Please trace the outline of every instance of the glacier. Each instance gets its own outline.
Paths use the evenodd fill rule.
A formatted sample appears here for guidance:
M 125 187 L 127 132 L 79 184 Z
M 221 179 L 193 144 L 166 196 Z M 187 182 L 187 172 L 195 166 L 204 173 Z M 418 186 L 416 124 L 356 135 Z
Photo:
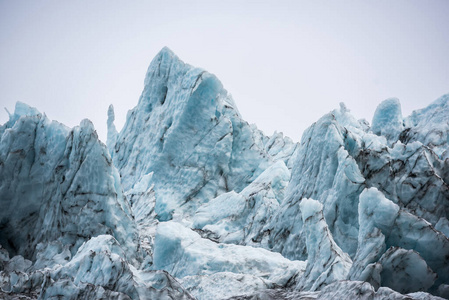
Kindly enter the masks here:
M 355 118 L 343 103 L 310 126 L 297 143 L 277 132 L 269 136 L 244 120 L 232 98 L 215 75 L 185 63 L 168 48 L 163 48 L 152 61 L 145 76 L 143 92 L 136 106 L 129 111 L 122 129 L 117 131 L 113 105 L 107 109 L 107 144 L 99 140 L 92 122 L 85 120 L 71 129 L 35 109 L 19 101 L 8 121 L 0 127 L 0 298 L 11 299 L 433 299 L 449 298 L 449 95 L 444 95 L 429 105 L 404 118 L 399 100 L 393 97 L 380 103 L 371 123 Z

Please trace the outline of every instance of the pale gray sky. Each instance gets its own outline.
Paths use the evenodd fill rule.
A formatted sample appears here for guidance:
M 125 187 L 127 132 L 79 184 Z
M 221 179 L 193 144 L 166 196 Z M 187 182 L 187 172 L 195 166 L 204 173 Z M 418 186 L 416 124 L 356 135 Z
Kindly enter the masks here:
M 343 101 L 356 117 L 370 120 L 378 103 L 389 97 L 399 97 L 404 115 L 423 107 L 449 91 L 449 0 L 412 1 L 387 0 L 367 1 L 117 1 L 113 0 L 77 1 L 46 0 L 38 1 L 12 1 L 0 0 L 0 106 L 13 111 L 15 101 L 23 101 L 46 113 L 49 117 L 73 127 L 84 118 L 92 119 L 102 140 L 106 138 L 106 112 L 110 102 L 116 107 L 116 125 L 120 129 L 124 122 L 127 111 L 135 106 L 142 90 L 145 72 L 151 60 L 163 46 L 169 46 L 184 62 L 203 68 L 216 75 L 232 95 L 244 118 L 269 134 L 278 129 L 298 142 L 303 130 Z M 7 120 L 7 112 L 1 111 L 0 124 Z

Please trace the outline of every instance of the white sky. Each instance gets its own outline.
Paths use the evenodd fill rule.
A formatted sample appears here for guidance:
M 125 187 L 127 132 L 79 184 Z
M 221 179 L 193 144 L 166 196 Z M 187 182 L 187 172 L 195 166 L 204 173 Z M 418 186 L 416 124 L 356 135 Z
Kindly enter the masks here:
M 50 117 L 72 127 L 86 117 L 92 120 L 102 140 L 105 141 L 107 107 L 111 102 L 115 107 L 117 128 L 122 127 L 128 110 L 135 106 L 142 90 L 145 72 L 151 60 L 163 46 L 169 46 L 184 62 L 203 68 L 216 75 L 232 95 L 244 119 L 255 124 L 268 135 L 278 129 L 298 142 L 303 131 L 324 114 L 337 107 L 342 100 L 356 117 L 370 120 L 378 103 L 389 97 L 398 97 L 401 101 L 404 115 L 423 107 L 449 91 L 449 1 L 378 0 L 374 1 L 243 1 L 119 1 L 110 0 L 80 1 L 14 1 L 0 0 L 0 106 L 8 108 L 12 113 L 15 101 L 23 101 L 45 113 Z M 8 117 L 6 112 L 0 111 L 0 124 L 4 123 Z

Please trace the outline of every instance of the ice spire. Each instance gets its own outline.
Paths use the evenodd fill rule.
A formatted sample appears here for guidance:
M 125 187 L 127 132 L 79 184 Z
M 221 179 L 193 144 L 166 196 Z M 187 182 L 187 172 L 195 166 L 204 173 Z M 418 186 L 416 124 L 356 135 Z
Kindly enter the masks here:
M 112 158 L 114 150 L 113 149 L 116 143 L 118 133 L 114 124 L 115 118 L 114 108 L 112 104 L 111 104 L 108 109 L 107 130 L 107 142 L 106 142 L 108 150 Z

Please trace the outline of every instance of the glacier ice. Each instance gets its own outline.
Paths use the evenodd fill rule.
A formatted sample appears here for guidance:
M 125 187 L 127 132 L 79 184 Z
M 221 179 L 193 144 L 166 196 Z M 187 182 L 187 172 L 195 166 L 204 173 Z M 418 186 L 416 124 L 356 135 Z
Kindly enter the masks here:
M 401 294 L 387 287 L 382 287 L 376 290 L 369 283 L 361 281 L 344 281 L 337 281 L 325 287 L 319 291 L 312 292 L 308 291 L 288 291 L 280 289 L 276 289 L 266 290 L 247 295 L 236 296 L 228 299 L 231 300 L 284 300 L 298 299 L 309 300 L 316 299 L 325 300 L 344 299 L 393 300 L 440 300 L 444 299 L 424 292 L 420 292 L 405 294 Z
M 435 284 L 435 288 L 447 281 L 449 272 L 449 239 L 442 233 L 434 229 L 429 222 L 401 209 L 375 188 L 371 188 L 366 190 L 361 194 L 359 208 L 360 229 L 359 234 L 359 245 L 350 274 L 349 279 L 366 279 L 370 272 L 380 271 L 380 281 L 397 288 L 404 292 L 414 292 L 419 285 L 419 290 L 426 290 Z M 397 283 L 391 277 L 395 273 L 403 282 Z M 371 265 L 378 262 L 381 268 L 372 268 Z M 401 247 L 399 248 L 391 248 L 385 253 L 387 247 Z M 394 258 L 396 262 L 390 262 Z M 401 275 L 396 273 L 407 273 Z M 404 249 L 414 251 L 404 251 Z M 394 273 L 391 268 L 395 268 Z M 438 277 L 432 274 L 436 273 Z
M 164 48 L 152 61 L 146 74 L 144 90 L 137 106 L 130 111 L 124 127 L 118 135 L 113 154 L 114 165 L 118 168 L 122 177 L 125 191 L 129 190 L 146 175 L 153 172 L 154 189 L 156 196 L 155 211 L 159 220 L 164 221 L 192 215 L 201 205 L 223 193 L 233 191 L 240 192 L 269 166 L 275 160 L 268 154 L 258 132 L 253 130 L 247 122 L 243 121 L 232 99 L 215 76 L 201 69 L 192 67 L 182 62 L 169 48 Z M 281 155 L 279 159 L 286 160 L 285 155 Z
M 0 213 L 2 224 L 0 242 L 9 253 L 2 257 L 3 267 L 0 274 L 3 292 L 29 293 L 40 288 L 42 298 L 50 298 L 64 295 L 68 298 L 97 297 L 124 298 L 139 295 L 131 288 L 121 288 L 121 284 L 114 284 L 112 288 L 100 279 L 108 278 L 119 283 L 125 280 L 124 273 L 130 273 L 133 264 L 139 267 L 140 255 L 137 228 L 128 201 L 122 191 L 119 174 L 113 165 L 107 149 L 98 139 L 91 122 L 87 120 L 82 121 L 80 125 L 71 130 L 59 123 L 50 121 L 36 110 L 22 103 L 18 103 L 15 112 L 1 129 L 0 167 L 0 202 L 2 209 Z M 90 254 L 100 252 L 104 255 L 97 256 L 95 263 L 91 262 L 90 278 L 86 269 L 80 268 L 80 260 L 86 266 Z M 112 239 L 117 246 L 112 250 L 94 250 L 88 246 L 105 247 Z M 162 292 L 172 295 L 184 290 L 180 287 Z M 117 273 L 109 272 L 106 268 L 108 260 L 112 268 L 123 271 Z M 106 233 L 109 239 L 101 240 L 98 236 Z M 109 253 L 118 249 L 120 258 Z M 175 282 L 174 278 L 168 277 L 167 283 Z M 9 260 L 10 254 L 15 256 Z
M 198 234 L 176 222 L 162 222 L 158 227 L 155 240 L 153 269 L 162 269 L 179 278 L 192 275 L 205 275 L 220 272 L 228 272 L 250 274 L 258 276 L 274 282 L 279 285 L 285 285 L 291 278 L 299 275 L 304 271 L 305 263 L 300 261 L 291 261 L 283 257 L 278 253 L 273 253 L 264 249 L 247 246 L 243 246 L 228 244 L 218 244 L 212 241 L 203 238 Z
M 64 297 L 76 299 L 85 297 L 86 298 L 92 297 L 91 293 L 106 292 L 116 294 L 126 298 L 135 299 L 168 299 L 172 298 L 179 299 L 192 299 L 190 295 L 181 288 L 179 284 L 169 275 L 160 271 L 149 272 L 136 270 L 127 260 L 125 252 L 114 237 L 108 235 L 101 235 L 89 240 L 80 247 L 74 257 L 65 265 L 54 268 L 45 279 L 42 290 L 42 298 L 48 298 L 55 297 L 63 293 Z M 98 287 L 92 291 L 86 284 Z M 70 286 L 70 289 L 67 294 L 66 286 Z M 112 294 L 107 296 L 114 298 Z M 99 298 L 96 294 L 95 298 Z
M 115 119 L 114 106 L 111 104 L 108 109 L 107 130 L 108 128 L 107 135 L 107 147 L 111 156 L 112 157 L 114 153 L 113 149 L 117 141 L 117 139 L 118 133 L 114 123 Z
M 292 259 L 306 259 L 307 255 L 305 240 L 302 231 L 302 223 L 298 203 L 304 198 L 312 198 L 324 203 L 324 215 L 334 238 L 343 250 L 351 255 L 355 253 L 357 246 L 358 223 L 357 218 L 357 210 L 358 196 L 364 188 L 364 178 L 361 174 L 356 162 L 350 153 L 357 146 L 355 138 L 343 125 L 344 124 L 358 133 L 362 132 L 359 123 L 350 115 L 346 109 L 342 108 L 326 115 L 306 130 L 296 151 L 290 160 L 292 167 L 291 179 L 285 193 L 285 198 L 273 221 L 265 227 L 265 232 L 269 232 L 268 243 L 271 248 Z
M 404 131 L 401 135 L 401 140 L 409 142 L 418 141 L 432 149 L 442 160 L 444 160 L 449 157 L 448 145 L 449 137 L 449 117 L 447 113 L 449 106 L 449 94 L 445 94 L 425 108 L 413 112 L 409 117 L 405 118 L 406 129 Z
M 222 298 L 234 296 L 255 287 L 264 287 L 287 286 L 291 285 L 304 273 L 305 263 L 301 261 L 291 261 L 283 257 L 278 253 L 273 253 L 264 249 L 230 244 L 218 244 L 208 239 L 203 239 L 200 235 L 176 222 L 171 221 L 159 224 L 156 235 L 152 268 L 156 270 L 165 270 L 188 285 L 189 289 L 194 296 L 201 296 L 214 295 L 218 292 L 216 286 L 207 284 L 207 282 L 218 282 L 222 285 L 227 285 L 231 287 L 225 290 L 219 287 Z M 189 286 L 194 282 L 196 286 Z
M 193 218 L 193 228 L 198 230 L 202 235 L 219 242 L 232 243 L 243 245 L 259 245 L 265 243 L 264 236 L 260 234 L 265 224 L 269 223 L 284 197 L 284 192 L 286 188 L 290 177 L 290 173 L 282 160 L 280 160 L 268 168 L 243 190 L 239 194 L 233 191 L 223 194 L 211 200 L 198 209 Z
M 269 248 L 279 252 L 292 259 L 305 259 L 307 255 L 305 240 L 302 231 L 302 220 L 296 217 L 300 213 L 297 204 L 304 198 L 313 198 L 324 204 L 324 215 L 334 239 L 343 250 L 354 257 L 358 244 L 358 203 L 360 194 L 365 188 L 376 187 L 402 208 L 427 220 L 435 226 L 439 221 L 443 228 L 448 215 L 448 161 L 441 160 L 428 146 L 416 141 L 405 145 L 398 140 L 391 149 L 385 137 L 375 135 L 366 130 L 364 126 L 350 115 L 346 108 L 343 107 L 326 115 L 304 132 L 301 142 L 290 160 L 292 167 L 292 174 L 286 193 L 286 197 L 271 224 L 265 226 L 265 232 L 269 233 Z
M 92 124 L 89 120 L 83 120 L 80 125 L 71 130 L 56 122 L 49 121 L 47 117 L 19 102 L 15 112 L 4 126 L 1 138 L 0 159 L 1 163 L 0 174 L 0 218 L 3 222 L 0 243 L 13 255 L 19 254 L 31 260 L 37 257 L 36 249 L 42 248 L 39 243 L 45 244 L 58 240 L 64 245 L 71 245 L 72 255 L 80 245 L 91 237 L 103 233 L 113 234 L 131 253 L 138 251 L 135 239 L 136 231 L 131 215 L 131 209 L 122 192 L 119 175 L 114 167 L 105 147 L 98 139 Z
M 382 270 L 380 275 L 381 279 L 381 285 L 389 287 L 401 293 L 407 293 L 428 290 L 434 283 L 437 277 L 437 276 L 428 266 L 424 259 L 416 252 L 412 250 L 407 250 L 397 247 L 391 247 L 381 258 L 378 262 L 382 265 Z M 416 276 L 417 273 L 421 276 Z
M 251 294 L 261 290 L 269 290 L 278 287 L 275 283 L 265 280 L 264 278 L 253 275 L 243 273 L 221 272 L 220 272 L 209 275 L 199 275 L 187 276 L 180 279 L 179 280 L 184 288 L 198 299 L 221 299 L 230 298 L 243 294 L 241 293 Z
M 318 290 L 323 286 L 327 285 L 333 282 L 346 279 L 350 268 L 351 268 L 352 262 L 348 254 L 344 253 L 334 241 L 323 216 L 323 205 L 318 201 L 310 199 L 303 199 L 300 204 L 301 212 L 304 225 L 304 232 L 306 240 L 307 250 L 308 254 L 307 265 L 305 273 L 300 280 L 296 288 L 300 290 L 307 290 L 314 291 Z
M 402 115 L 400 101 L 396 98 L 389 98 L 391 99 L 384 100 L 377 108 L 374 115 L 371 128 L 372 132 L 378 135 L 383 136 L 387 139 L 388 142 L 392 143 L 396 142 L 399 138 L 400 133 L 403 131 L 403 119 Z
M 322 117 L 305 131 L 299 144 L 277 132 L 270 136 L 244 121 L 230 95 L 214 75 L 184 63 L 167 47 L 152 60 L 145 77 L 144 88 L 136 107 L 129 111 L 124 126 L 119 132 L 114 124 L 115 114 L 112 104 L 108 109 L 108 135 L 106 145 L 99 141 L 92 123 L 86 119 L 73 129 L 51 120 L 36 109 L 19 102 L 6 123 L 0 127 L 0 298 L 41 299 L 430 299 L 449 298 L 449 156 L 448 151 L 449 95 L 444 95 L 428 106 L 403 118 L 399 101 L 393 97 L 378 105 L 371 125 L 365 120 L 357 120 L 344 104 Z

